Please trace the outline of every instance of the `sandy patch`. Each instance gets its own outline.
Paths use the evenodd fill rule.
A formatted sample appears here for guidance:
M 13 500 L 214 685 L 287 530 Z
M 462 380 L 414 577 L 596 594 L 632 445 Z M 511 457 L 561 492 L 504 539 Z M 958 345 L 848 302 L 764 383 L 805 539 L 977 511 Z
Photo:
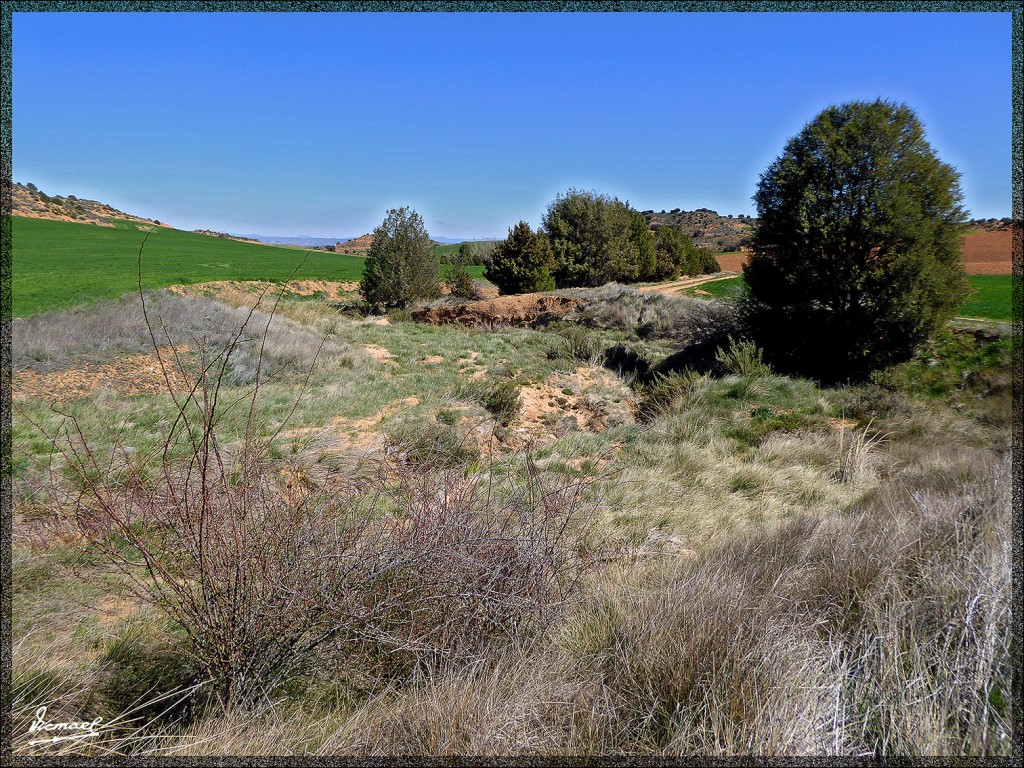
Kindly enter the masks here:
M 375 361 L 382 364 L 397 365 L 394 355 L 388 350 L 380 345 L 372 344 L 363 345 L 363 350 Z
M 400 400 L 394 401 L 370 416 L 360 419 L 353 419 L 342 416 L 333 417 L 326 425 L 297 428 L 285 431 L 280 436 L 285 439 L 305 438 L 310 442 L 304 451 L 317 459 L 326 456 L 335 456 L 349 454 L 368 454 L 385 448 L 386 438 L 380 427 L 385 420 L 405 409 L 414 407 L 420 404 L 420 397 L 413 396 Z M 286 480 L 294 483 L 297 478 L 290 476 Z
M 359 284 L 354 282 L 336 282 L 320 280 L 297 280 L 290 282 L 284 286 L 266 281 L 214 281 L 192 284 L 170 286 L 168 290 L 179 295 L 203 297 L 212 297 L 234 306 L 250 306 L 262 293 L 264 302 L 271 302 L 279 295 L 286 297 L 308 297 L 320 295 L 329 300 L 341 300 L 350 297 L 359 291 Z
M 155 394 L 167 392 L 167 382 L 156 353 L 123 356 L 111 364 L 92 364 L 44 373 L 25 371 L 15 373 L 12 377 L 12 391 L 15 399 L 41 399 L 61 403 L 72 400 L 92 397 L 102 390 L 112 390 L 123 395 Z M 160 352 L 172 387 L 177 391 L 187 390 L 191 385 L 174 366 L 173 354 L 169 348 L 161 348 Z M 188 347 L 177 347 L 178 355 L 188 355 Z
M 522 440 L 543 443 L 552 442 L 567 429 L 602 432 L 610 427 L 635 422 L 629 390 L 618 377 L 604 369 L 580 367 L 571 373 L 556 375 L 536 385 L 521 387 L 520 394 L 522 405 L 520 413 L 510 426 L 510 433 Z

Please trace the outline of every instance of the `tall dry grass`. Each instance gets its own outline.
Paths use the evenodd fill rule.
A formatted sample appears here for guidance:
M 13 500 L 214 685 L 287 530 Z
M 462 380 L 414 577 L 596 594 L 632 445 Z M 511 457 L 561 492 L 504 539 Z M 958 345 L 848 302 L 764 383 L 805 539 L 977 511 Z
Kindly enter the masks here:
M 153 754 L 544 755 L 814 755 L 837 756 L 1007 755 L 1011 754 L 1016 658 L 1011 629 L 1011 468 L 1006 455 L 987 467 L 975 466 L 975 479 L 945 490 L 914 491 L 894 482 L 846 514 L 798 517 L 771 528 L 748 529 L 695 558 L 610 567 L 590 585 L 585 602 L 536 643 L 520 644 L 461 668 L 451 667 L 413 686 L 387 688 L 360 703 L 324 714 L 301 700 L 266 713 L 210 719 L 177 736 L 171 745 L 150 744 Z

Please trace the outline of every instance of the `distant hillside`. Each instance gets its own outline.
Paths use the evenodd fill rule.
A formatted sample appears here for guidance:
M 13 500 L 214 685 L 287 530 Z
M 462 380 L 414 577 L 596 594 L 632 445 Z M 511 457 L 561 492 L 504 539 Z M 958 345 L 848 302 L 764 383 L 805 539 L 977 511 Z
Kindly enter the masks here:
M 366 255 L 370 248 L 374 239 L 371 234 L 365 234 L 359 237 L 345 241 L 334 246 L 327 246 L 326 249 L 346 254 L 361 255 Z
M 726 253 L 740 250 L 748 246 L 757 220 L 746 216 L 737 217 L 723 216 L 712 210 L 703 208 L 692 211 L 677 210 L 656 212 L 650 210 L 642 212 L 651 228 L 656 231 L 660 227 L 673 225 L 680 226 L 698 247 L 708 248 L 715 252 Z
M 365 256 L 369 251 L 374 239 L 372 234 L 363 234 L 365 235 L 332 245 L 320 246 L 321 250 L 331 251 L 345 254 Z M 433 240 L 432 242 L 435 247 L 448 247 L 443 243 Z
M 192 230 L 193 233 L 198 234 L 243 242 L 248 242 L 257 243 L 261 241 L 254 238 L 234 235 L 227 233 L 213 231 L 209 230 L 198 229 L 196 230 Z
M 12 182 L 12 216 L 92 224 L 100 226 L 114 226 L 114 221 L 129 221 L 152 225 L 169 226 L 157 220 L 140 217 L 125 213 L 106 204 L 91 200 L 81 199 L 73 195 L 65 197 L 47 195 L 31 183 L 24 185 Z

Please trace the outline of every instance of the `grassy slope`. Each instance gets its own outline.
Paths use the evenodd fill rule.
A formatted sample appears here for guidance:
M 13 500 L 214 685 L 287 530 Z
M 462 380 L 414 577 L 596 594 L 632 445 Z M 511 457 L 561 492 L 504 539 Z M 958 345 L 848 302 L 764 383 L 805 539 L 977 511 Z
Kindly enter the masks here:
M 535 459 L 551 483 L 609 456 L 608 475 L 594 477 L 600 506 L 589 529 L 593 545 L 614 550 L 645 542 L 650 534 L 677 536 L 700 555 L 615 560 L 583 588 L 583 601 L 518 659 L 489 658 L 485 673 L 453 671 L 435 682 L 398 682 L 392 698 L 377 702 L 383 681 L 327 672 L 291 681 L 272 712 L 234 723 L 210 715 L 149 748 L 219 753 L 605 753 L 670 754 L 699 752 L 1000 753 L 1011 748 L 999 735 L 1014 703 L 1005 692 L 1009 601 L 1009 498 L 987 498 L 996 445 L 1009 446 L 1009 340 L 992 343 L 950 335 L 876 385 L 831 390 L 761 370 L 740 375 L 692 377 L 650 424 L 612 423 L 602 432 L 552 425 L 556 438 L 537 449 Z M 313 302 L 283 302 L 280 315 L 296 322 L 270 339 L 270 350 L 312 351 L 326 332 L 332 343 L 278 446 L 282 461 L 341 474 L 348 465 L 322 447 L 373 427 L 403 445 L 446 425 L 443 410 L 463 429 L 488 416 L 468 387 L 478 371 L 528 384 L 547 380 L 563 393 L 580 361 L 550 353 L 567 350 L 564 326 L 490 331 L 399 322 L 383 326 Z M 118 715 L 138 696 L 170 689 L 187 667 L 179 657 L 157 655 L 176 636 L 154 609 L 134 605 L 107 582 L 101 559 L 85 560 L 74 539 L 16 537 L 13 550 L 15 710 L 30 721 L 29 692 L 42 689 L 64 719 Z M 117 433 L 140 452 L 159 444 L 169 404 L 165 395 L 110 395 L 68 406 L 101 449 Z M 25 420 L 59 423 L 45 399 L 34 399 L 14 415 L 15 493 L 24 515 L 34 514 L 35 482 L 44 482 L 48 448 Z M 272 429 L 288 412 L 304 375 L 302 356 L 262 389 L 260 413 Z M 641 339 L 631 328 L 587 329 L 596 350 L 621 341 L 657 361 L 677 346 L 671 339 Z M 54 315 L 19 324 L 43 350 L 70 344 L 67 322 L 81 327 L 86 318 Z M 579 394 L 611 415 L 621 388 L 596 384 Z M 195 323 L 212 331 L 213 300 L 181 301 Z M 226 438 L 236 439 L 246 414 L 236 408 L 221 424 Z M 83 314 L 112 327 L 113 308 L 100 305 Z M 385 363 L 365 353 L 368 345 L 387 348 L 393 358 Z M 856 421 L 856 429 L 835 430 L 838 419 Z M 174 329 L 185 330 L 187 317 L 168 319 Z M 968 605 L 978 623 L 963 630 Z
M 12 315 L 20 318 L 51 309 L 63 309 L 123 295 L 137 290 L 137 254 L 145 234 L 131 221 L 112 227 L 13 217 Z M 153 288 L 215 280 L 279 280 L 287 278 L 303 260 L 304 252 L 298 248 L 247 243 L 158 227 L 146 243 L 143 257 L 144 287 Z M 360 280 L 366 259 L 349 255 L 310 251 L 295 279 Z M 479 278 L 482 268 L 470 268 L 470 273 Z
M 129 221 L 112 228 L 91 225 L 14 217 L 13 221 L 12 288 L 13 316 L 25 316 L 49 309 L 66 308 L 104 298 L 114 298 L 137 289 L 137 254 L 145 234 Z M 302 262 L 303 252 L 290 248 L 251 244 L 158 227 L 148 239 L 143 256 L 144 287 L 155 288 L 213 280 L 277 280 L 285 278 Z M 340 280 L 359 279 L 364 260 L 346 255 L 310 252 L 296 278 Z
M 1012 319 L 1012 275 L 971 275 L 968 280 L 975 291 L 974 295 L 964 302 L 960 310 L 960 316 L 1007 320 Z M 742 277 L 737 277 L 698 285 L 699 290 L 721 298 L 736 295 L 745 283 Z M 694 295 L 700 295 L 693 291 L 689 292 Z

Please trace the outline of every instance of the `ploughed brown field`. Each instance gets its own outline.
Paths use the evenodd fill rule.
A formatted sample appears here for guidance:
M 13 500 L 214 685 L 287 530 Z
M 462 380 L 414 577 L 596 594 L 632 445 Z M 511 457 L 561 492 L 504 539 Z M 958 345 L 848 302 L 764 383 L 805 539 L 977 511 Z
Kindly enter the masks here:
M 1012 274 L 1011 241 L 1011 230 L 1008 228 L 997 231 L 971 233 L 963 236 L 963 250 L 966 273 L 971 274 Z M 716 257 L 722 271 L 740 271 L 747 258 L 746 254 L 737 253 L 733 254 L 723 254 Z

